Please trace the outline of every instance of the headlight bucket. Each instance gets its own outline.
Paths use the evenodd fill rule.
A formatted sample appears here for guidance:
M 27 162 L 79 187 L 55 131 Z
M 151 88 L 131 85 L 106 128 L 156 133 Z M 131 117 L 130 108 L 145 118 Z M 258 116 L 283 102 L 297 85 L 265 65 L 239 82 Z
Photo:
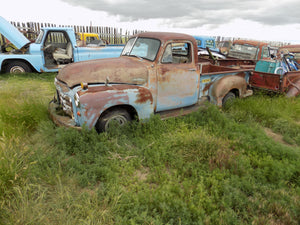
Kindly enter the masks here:
M 74 100 L 76 107 L 79 107 L 80 105 L 80 98 L 77 92 L 74 96 Z

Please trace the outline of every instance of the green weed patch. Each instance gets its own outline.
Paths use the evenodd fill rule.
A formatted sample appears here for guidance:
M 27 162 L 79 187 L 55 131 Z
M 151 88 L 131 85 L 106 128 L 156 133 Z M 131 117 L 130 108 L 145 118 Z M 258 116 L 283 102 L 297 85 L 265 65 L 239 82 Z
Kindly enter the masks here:
M 300 104 L 299 99 L 287 99 L 283 97 L 259 95 L 236 101 L 227 110 L 221 110 L 214 106 L 210 106 L 190 115 L 162 121 L 158 116 L 153 116 L 148 123 L 133 123 L 106 133 L 98 134 L 93 130 L 78 131 L 54 126 L 48 117 L 47 105 L 54 93 L 53 81 L 54 75 L 50 74 L 43 79 L 36 75 L 1 78 L 2 94 L 7 97 L 1 100 L 0 109 L 0 124 L 5 124 L 2 128 L 0 160 L 0 224 L 297 224 L 300 220 L 300 194 L 299 138 Z M 265 133 L 265 127 L 282 136 L 285 143 L 274 140 Z

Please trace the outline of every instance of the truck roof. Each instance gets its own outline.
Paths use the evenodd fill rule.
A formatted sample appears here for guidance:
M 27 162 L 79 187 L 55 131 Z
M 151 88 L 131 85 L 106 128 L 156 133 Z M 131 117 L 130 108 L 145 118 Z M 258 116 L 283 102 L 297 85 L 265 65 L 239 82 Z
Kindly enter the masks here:
M 194 37 L 193 37 L 190 35 L 180 33 L 166 32 L 143 32 L 145 33 L 141 33 L 134 35 L 134 37 L 138 36 L 139 37 L 150 37 L 162 40 L 162 41 L 173 40 L 179 39 L 180 40 L 184 39 L 187 40 L 195 40 Z
M 58 31 L 65 30 L 69 30 L 73 31 L 75 30 L 71 27 L 43 27 L 40 29 L 47 30 Z
M 279 52 L 283 50 L 286 50 L 292 53 L 300 53 L 300 45 L 298 44 L 296 45 L 289 45 L 283 46 L 279 48 Z
M 247 40 L 236 40 L 232 43 L 235 44 L 242 44 L 240 45 L 246 44 L 259 47 L 264 46 L 270 45 L 268 43 L 259 41 Z

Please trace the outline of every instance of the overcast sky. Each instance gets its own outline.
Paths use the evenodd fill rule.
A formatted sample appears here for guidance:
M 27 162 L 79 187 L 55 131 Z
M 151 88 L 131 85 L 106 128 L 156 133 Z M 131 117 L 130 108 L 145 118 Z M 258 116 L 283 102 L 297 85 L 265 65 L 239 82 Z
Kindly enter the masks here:
M 166 31 L 187 33 L 193 35 L 204 35 L 247 38 L 261 40 L 269 40 L 292 41 L 300 44 L 300 0 L 191 0 L 187 1 L 165 0 L 52 0 L 48 1 L 34 0 L 7 0 L 1 3 L 1 16 L 10 21 L 23 22 L 46 22 L 64 25 L 80 25 L 111 26 L 131 30 L 135 29 L 139 30 L 154 31 Z

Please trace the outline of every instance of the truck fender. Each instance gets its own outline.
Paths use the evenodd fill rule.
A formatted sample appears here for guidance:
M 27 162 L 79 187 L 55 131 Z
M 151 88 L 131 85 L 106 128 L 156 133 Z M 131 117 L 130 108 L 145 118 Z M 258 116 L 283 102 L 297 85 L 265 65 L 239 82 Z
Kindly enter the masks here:
M 150 117 L 154 110 L 153 103 L 153 98 L 151 92 L 147 88 L 132 86 L 134 85 L 127 85 L 123 88 L 121 87 L 125 85 L 116 85 L 117 89 L 104 90 L 99 92 L 88 91 L 81 95 L 80 99 L 81 109 L 81 118 L 77 119 L 81 121 L 80 124 L 85 123 L 89 128 L 93 128 L 102 114 L 108 110 L 119 108 L 126 108 L 136 112 L 136 116 L 138 120 L 146 119 Z
M 219 106 L 222 106 L 222 101 L 226 94 L 230 92 L 230 91 L 234 92 L 236 96 L 241 97 L 245 97 L 247 94 L 247 83 L 244 77 L 235 75 L 229 75 L 221 78 L 214 82 L 214 83 L 211 87 L 210 93 L 211 101 L 215 104 Z
M 290 82 L 291 84 L 286 94 L 287 97 L 295 97 L 300 95 L 300 79 L 297 80 L 293 82 Z

